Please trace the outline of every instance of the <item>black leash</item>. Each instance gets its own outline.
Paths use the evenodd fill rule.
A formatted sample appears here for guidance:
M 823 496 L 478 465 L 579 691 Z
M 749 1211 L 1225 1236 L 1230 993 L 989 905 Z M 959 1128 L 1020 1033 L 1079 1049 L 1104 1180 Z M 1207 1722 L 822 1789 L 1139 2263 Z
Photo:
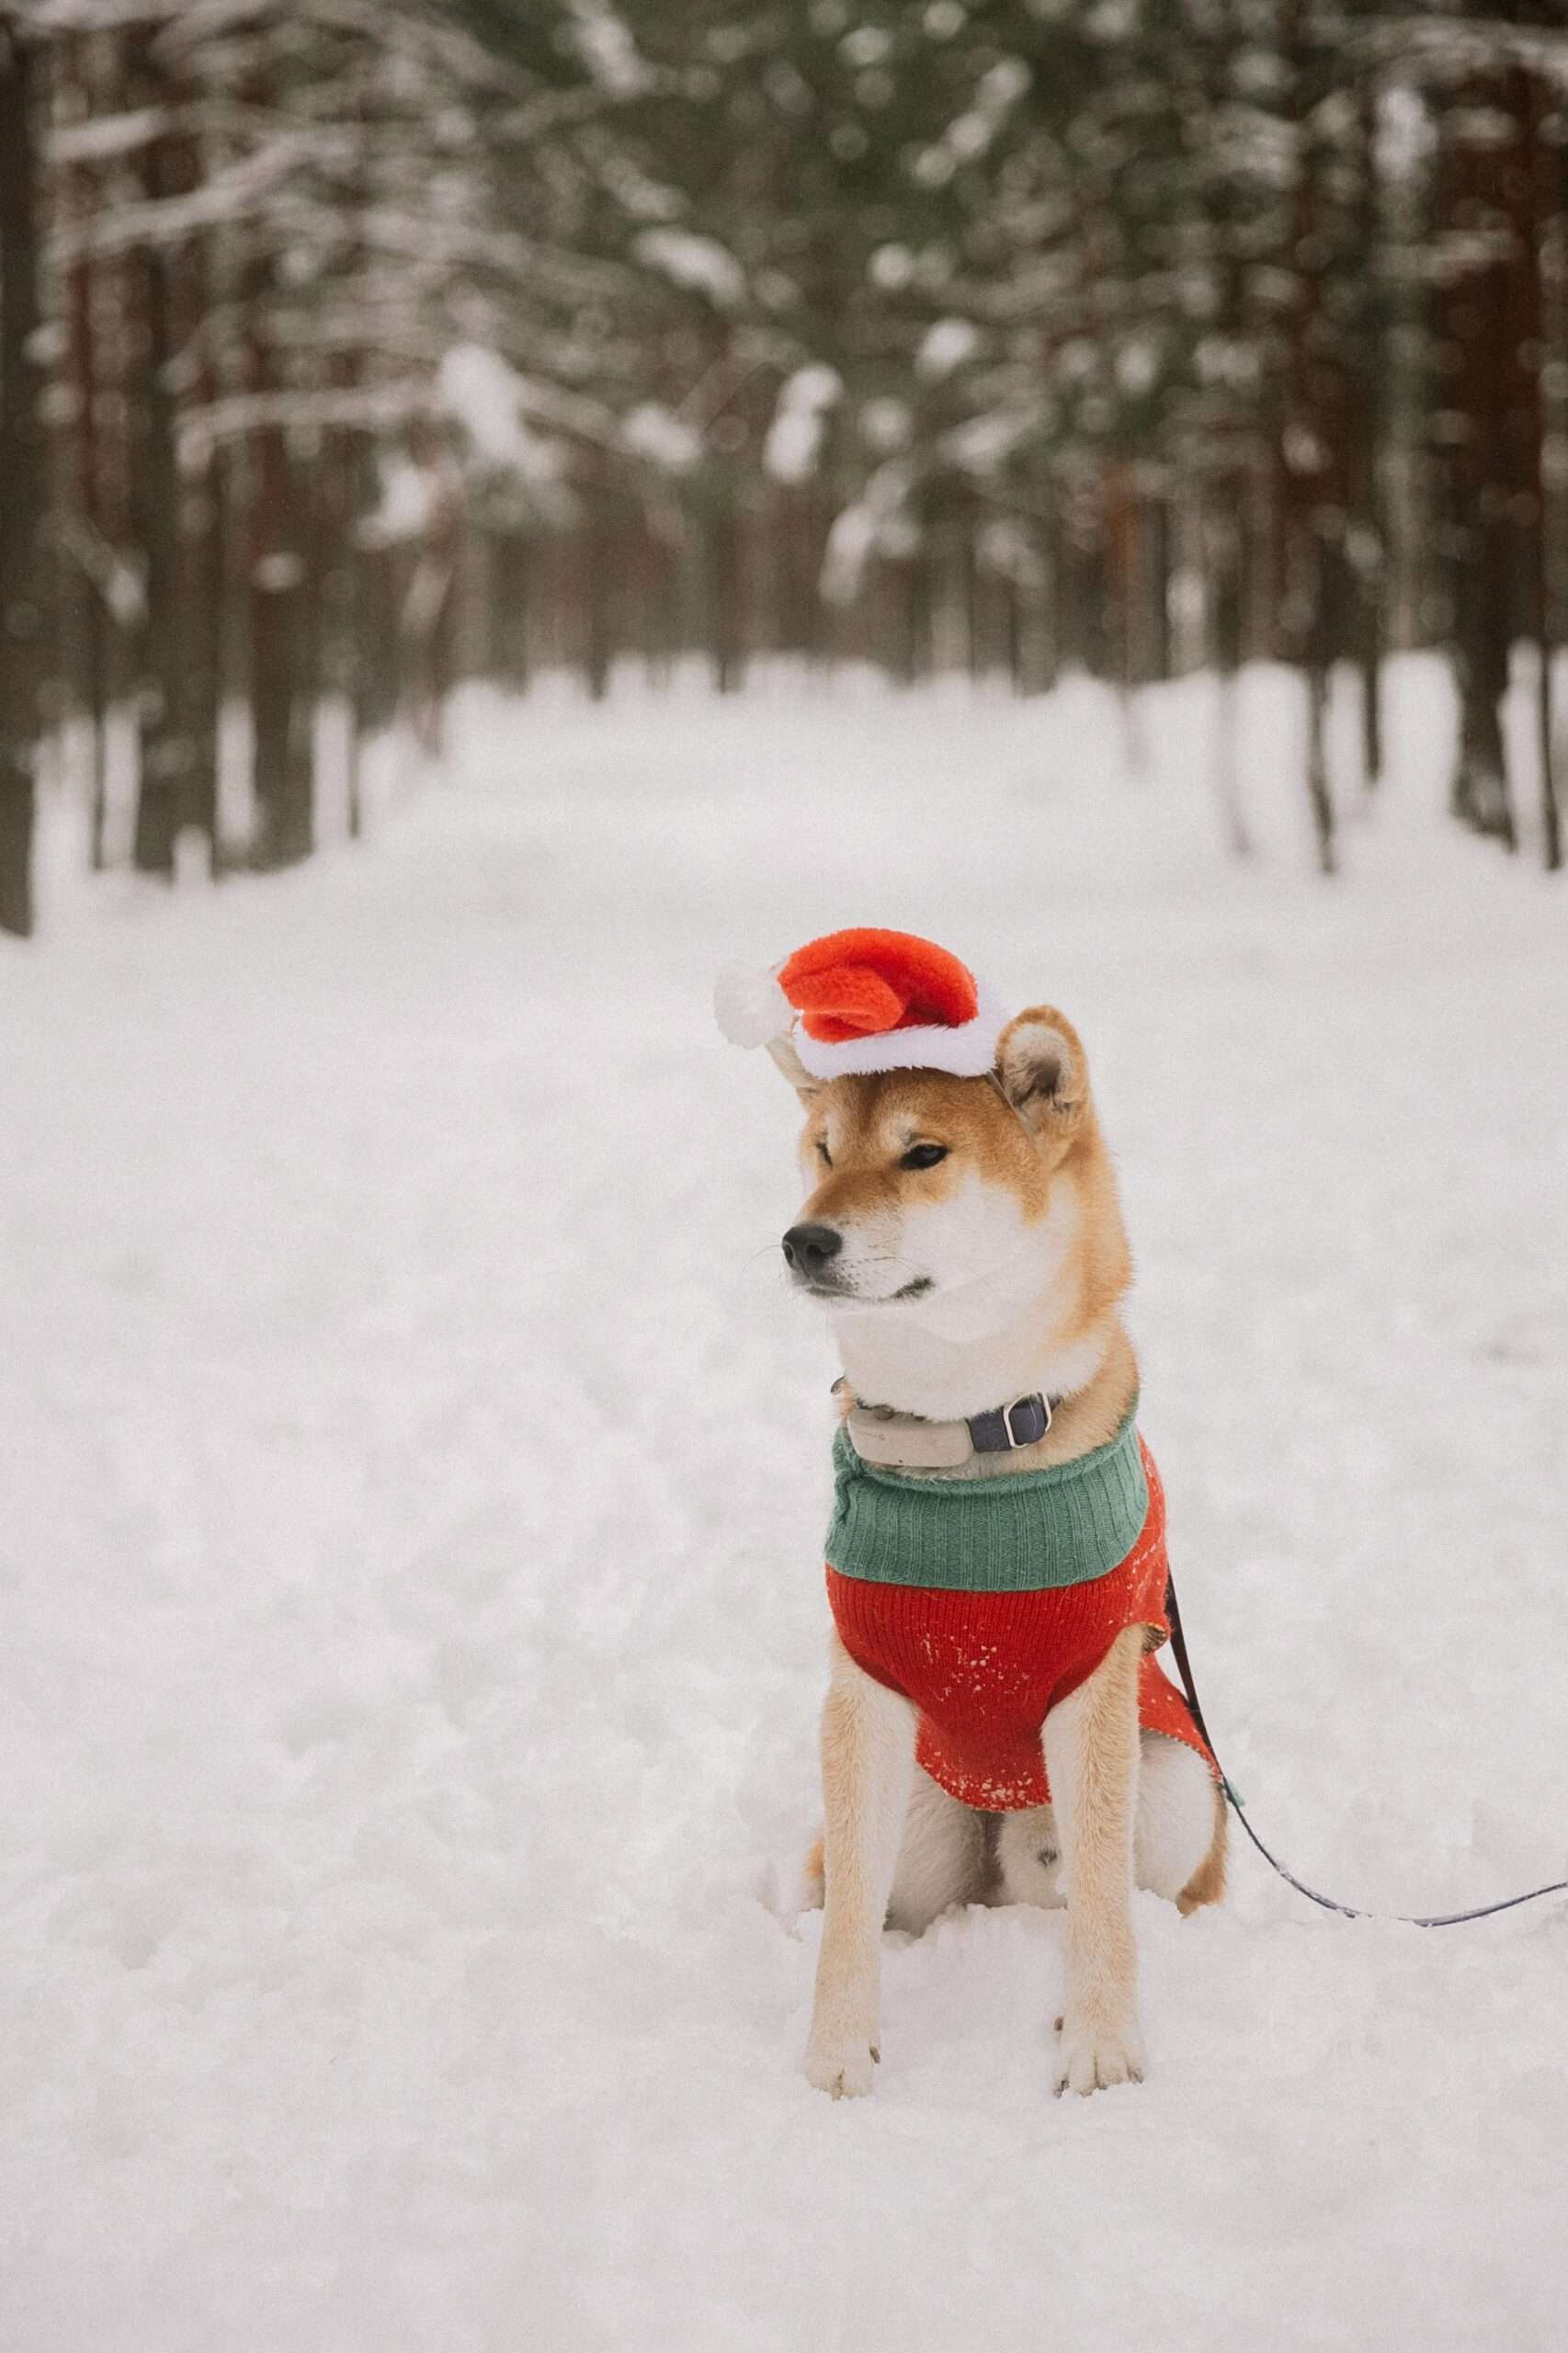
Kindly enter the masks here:
M 1316 1905 L 1347 1918 L 1369 1918 L 1430 1927 L 1454 1925 L 1490 1916 L 1554 1893 L 1568 1892 L 1568 1881 L 1554 1882 L 1476 1909 L 1437 1915 L 1401 1915 L 1367 1912 L 1346 1904 L 1312 1889 L 1298 1878 L 1270 1851 L 1250 1823 L 1235 1790 L 1225 1776 L 1198 1699 L 1176 1596 L 1174 1579 L 1168 1576 L 1165 1601 L 1172 1649 L 1192 1718 L 1218 1767 L 1224 1794 L 1251 1843 L 1279 1877 Z

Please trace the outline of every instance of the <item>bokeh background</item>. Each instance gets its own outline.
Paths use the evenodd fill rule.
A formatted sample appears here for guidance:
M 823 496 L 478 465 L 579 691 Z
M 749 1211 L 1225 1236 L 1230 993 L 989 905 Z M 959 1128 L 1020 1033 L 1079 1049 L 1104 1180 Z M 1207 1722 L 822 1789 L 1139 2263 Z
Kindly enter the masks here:
M 1456 694 L 1437 809 L 1556 867 L 1551 656 L 1568 628 L 1568 37 L 1552 0 L 1481 10 L 1362 0 L 451 0 L 451 5 L 36 0 L 0 10 L 4 345 L 0 388 L 0 926 L 29 928 L 29 813 L 47 776 L 84 804 L 75 851 L 93 867 L 282 866 L 363 821 L 362 744 L 398 719 L 432 747 L 453 684 L 569 668 L 601 696 L 622 664 L 661 678 L 691 655 L 729 692 L 766 656 L 873 663 L 898 678 L 1000 673 L 1028 695 L 1078 669 L 1117 685 L 1138 759 L 1137 691 L 1152 680 L 1268 657 L 1300 675 L 1308 721 L 1290 763 L 1322 868 L 1335 866 L 1342 806 L 1385 768 L 1382 665 L 1398 650 L 1440 648 Z M 1210 764 L 1224 840 L 1251 846 L 1231 722 L 1221 711 Z M 1358 700 L 1343 760 L 1327 749 L 1335 688 Z

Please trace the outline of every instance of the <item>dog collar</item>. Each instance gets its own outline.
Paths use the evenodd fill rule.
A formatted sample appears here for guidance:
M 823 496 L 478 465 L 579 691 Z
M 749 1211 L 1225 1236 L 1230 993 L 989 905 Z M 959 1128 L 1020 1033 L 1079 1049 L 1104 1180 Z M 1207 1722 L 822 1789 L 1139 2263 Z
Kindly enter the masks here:
M 845 1418 L 845 1427 L 857 1454 L 865 1461 L 883 1468 L 924 1470 L 959 1468 L 977 1454 L 1006 1453 L 1039 1442 L 1051 1428 L 1054 1412 L 1063 1400 L 1034 1392 L 965 1419 L 931 1420 L 854 1400 Z M 833 1393 L 841 1397 L 854 1396 L 843 1377 L 833 1384 Z

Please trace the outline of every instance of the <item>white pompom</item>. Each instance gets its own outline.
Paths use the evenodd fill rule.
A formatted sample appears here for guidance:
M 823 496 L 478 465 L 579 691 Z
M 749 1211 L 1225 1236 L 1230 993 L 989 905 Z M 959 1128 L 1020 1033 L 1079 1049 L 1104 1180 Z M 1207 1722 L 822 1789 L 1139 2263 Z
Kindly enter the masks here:
M 743 1047 L 765 1046 L 790 1032 L 795 1011 L 777 981 L 776 971 L 730 964 L 720 972 L 714 987 L 714 1011 L 720 1029 L 730 1041 Z

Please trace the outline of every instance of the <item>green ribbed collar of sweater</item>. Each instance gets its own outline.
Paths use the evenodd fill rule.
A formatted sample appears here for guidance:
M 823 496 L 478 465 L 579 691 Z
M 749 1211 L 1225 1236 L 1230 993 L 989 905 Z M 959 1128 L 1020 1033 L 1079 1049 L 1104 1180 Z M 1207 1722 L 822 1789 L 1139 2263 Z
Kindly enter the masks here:
M 1132 1549 L 1145 1521 L 1149 1494 L 1136 1427 L 1136 1402 L 1113 1439 L 1073 1461 L 1031 1472 L 961 1480 L 914 1476 L 864 1462 L 843 1427 L 834 1438 L 835 1499 L 825 1551 L 828 1565 L 847 1577 L 906 1586 L 980 1592 L 1039 1590 L 1091 1581 L 1118 1566 Z

